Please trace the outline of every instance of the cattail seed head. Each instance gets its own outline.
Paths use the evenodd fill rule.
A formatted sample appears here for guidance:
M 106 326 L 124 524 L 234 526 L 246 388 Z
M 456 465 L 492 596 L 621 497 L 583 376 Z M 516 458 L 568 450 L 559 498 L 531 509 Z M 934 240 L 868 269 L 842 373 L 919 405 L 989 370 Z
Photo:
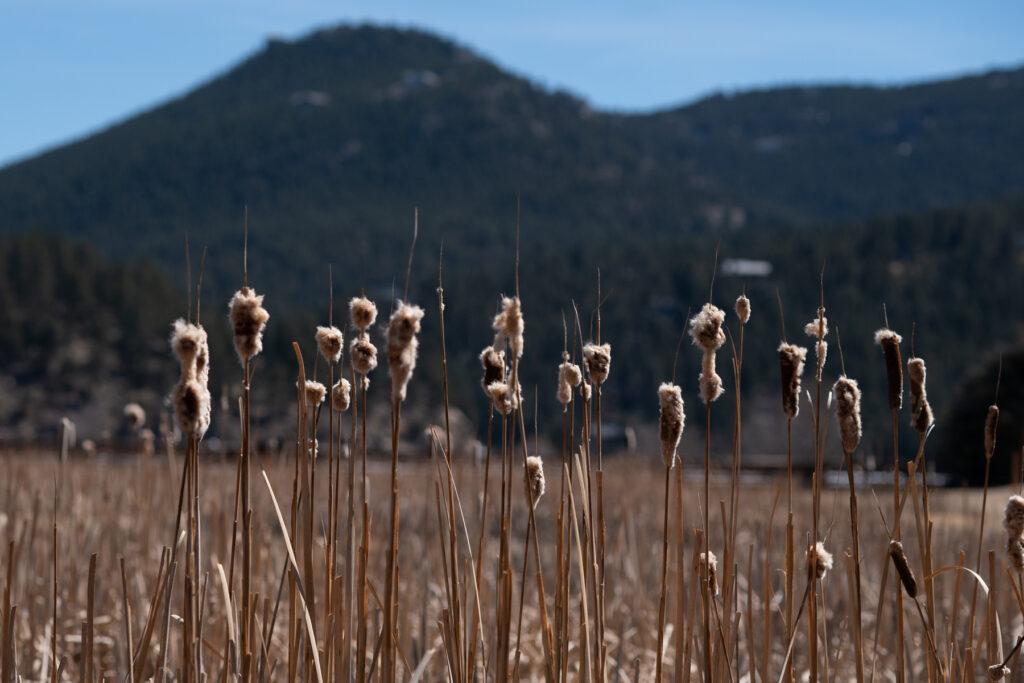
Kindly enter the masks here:
M 890 329 L 884 328 L 876 331 L 874 336 L 876 344 L 881 346 L 884 354 L 887 378 L 889 404 L 890 410 L 902 410 L 903 374 L 900 346 L 902 339 L 900 335 Z
M 689 333 L 694 344 L 706 352 L 715 352 L 725 343 L 726 338 L 723 326 L 726 312 L 707 302 L 702 308 L 689 322 Z
M 365 377 L 377 367 L 377 347 L 370 341 L 368 333 L 362 332 L 350 343 L 350 357 L 352 366 L 356 373 Z
M 133 431 L 137 431 L 145 425 L 146 419 L 146 411 L 137 403 L 132 402 L 125 405 L 123 411 L 124 416 L 129 428 Z
M 784 411 L 789 418 L 795 418 L 799 411 L 801 384 L 801 378 L 807 353 L 806 348 L 784 342 L 777 348 L 780 361 L 782 400 Z
M 531 493 L 533 506 L 535 509 L 545 490 L 545 480 L 542 459 L 538 456 L 528 456 L 526 460 L 526 472 L 527 482 Z
M 503 297 L 500 311 L 493 320 L 492 327 L 495 332 L 494 348 L 502 348 L 506 342 L 517 359 L 522 356 L 524 347 L 524 330 L 525 326 L 520 299 L 516 297 Z
M 580 394 L 582 399 L 585 403 L 590 401 L 592 396 L 592 388 L 590 384 L 586 382 L 582 382 L 580 386 Z
M 305 380 L 304 393 L 306 402 L 309 407 L 314 409 L 324 402 L 326 395 L 326 388 L 322 383 L 311 380 Z
M 187 379 L 195 379 L 204 384 L 208 381 L 208 366 L 209 354 L 207 333 L 202 326 L 186 322 L 182 319 L 178 319 L 173 324 L 170 342 L 173 351 L 178 359 L 182 378 Z
M 486 392 L 489 385 L 495 382 L 504 382 L 506 373 L 505 362 L 505 354 L 504 350 L 498 350 L 493 346 L 486 346 L 480 354 L 480 361 L 483 369 L 482 386 L 485 392 Z
M 996 444 L 996 440 L 1000 411 L 999 407 L 994 404 L 989 406 L 986 418 L 984 434 L 985 456 L 988 460 L 993 456 Z
M 751 304 L 749 299 L 744 295 L 742 295 L 736 299 L 735 306 L 735 312 L 741 324 L 745 325 L 749 321 L 751 314 Z
M 400 402 L 405 400 L 408 382 L 416 366 L 418 347 L 418 340 L 416 336 L 420 331 L 424 312 L 422 308 L 399 301 L 397 306 L 390 319 L 387 333 L 389 370 L 392 382 L 392 392 L 393 400 Z
M 350 318 L 353 326 L 361 332 L 365 332 L 375 323 L 378 313 L 375 304 L 369 299 L 365 297 L 354 297 L 349 301 Z
M 833 564 L 833 556 L 825 548 L 822 542 L 819 541 L 812 545 L 808 548 L 806 557 L 809 574 L 820 580 L 824 578 L 828 571 L 832 570 Z
M 1024 538 L 1018 537 L 1010 537 L 1007 543 L 1007 552 L 1011 565 L 1018 571 L 1024 570 Z
M 719 593 L 719 589 L 717 579 L 718 562 L 714 552 L 709 550 L 706 556 L 704 552 L 700 553 L 699 561 L 700 565 L 699 569 L 701 578 L 707 582 L 713 594 L 717 596 Z
M 914 429 L 921 434 L 925 434 L 934 422 L 933 412 L 927 397 L 926 386 L 926 367 L 923 359 L 914 357 L 907 361 L 911 400 L 911 423 Z
M 315 338 L 321 355 L 330 363 L 337 363 L 340 359 L 342 354 L 344 338 L 342 332 L 336 327 L 332 326 L 328 327 L 318 326 L 316 330 Z
M 815 373 L 816 381 L 822 381 L 823 371 L 827 356 L 828 344 L 824 339 L 828 332 L 828 325 L 824 307 L 819 307 L 816 318 L 806 325 L 804 329 L 805 333 L 816 340 L 815 349 Z
M 611 354 L 610 343 L 600 344 L 588 343 L 583 348 L 583 354 L 591 381 L 598 385 L 604 384 L 610 372 Z
M 177 423 L 182 432 L 197 439 L 201 440 L 210 426 L 211 416 L 211 400 L 209 390 L 196 379 L 187 379 L 183 377 L 174 390 L 173 399 Z
M 488 394 L 491 398 L 493 406 L 498 412 L 504 416 L 508 416 L 518 405 L 518 398 L 506 382 L 494 382 L 487 387 Z
M 856 451 L 862 436 L 861 409 L 861 393 L 856 380 L 848 378 L 844 375 L 837 380 L 833 387 L 833 391 L 837 404 L 837 416 L 844 453 L 851 454 Z
M 556 395 L 557 399 L 563 406 L 563 412 L 565 411 L 565 407 L 571 402 L 574 388 L 580 385 L 582 381 L 582 372 L 579 366 L 570 362 L 567 357 L 559 366 L 558 371 L 558 387 Z
M 998 681 L 1003 680 L 1003 678 L 1011 674 L 1011 670 L 1001 663 L 999 663 L 988 667 L 987 674 L 990 681 Z
M 234 293 L 229 303 L 229 318 L 233 326 L 235 347 L 242 364 L 246 363 L 262 351 L 262 336 L 269 318 L 269 313 L 263 306 L 263 295 L 259 295 L 249 287 L 243 287 Z
M 909 597 L 914 598 L 917 596 L 917 585 L 915 576 L 910 566 L 902 543 L 892 539 L 889 546 L 889 552 L 904 589 Z
M 702 371 L 698 378 L 700 387 L 701 397 L 705 404 L 709 404 L 716 400 L 724 394 L 724 389 L 722 380 L 716 371 L 716 354 L 712 351 L 704 351 L 702 358 Z
M 662 383 L 658 390 L 660 409 L 660 438 L 662 454 L 664 463 L 667 468 L 674 468 L 677 450 L 685 425 L 685 419 L 684 404 L 680 386 L 670 383 Z
M 339 412 L 344 412 L 348 410 L 351 400 L 351 384 L 346 378 L 340 378 L 331 389 L 331 404 L 334 411 Z
M 1009 498 L 1005 507 L 1003 525 L 1010 537 L 1020 537 L 1024 538 L 1024 498 L 1019 495 L 1012 495 Z

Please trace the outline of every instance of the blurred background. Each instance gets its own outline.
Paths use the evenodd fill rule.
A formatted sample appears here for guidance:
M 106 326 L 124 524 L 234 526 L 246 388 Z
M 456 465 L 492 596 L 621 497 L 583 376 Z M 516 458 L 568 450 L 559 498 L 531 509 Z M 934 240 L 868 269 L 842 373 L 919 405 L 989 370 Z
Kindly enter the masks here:
M 236 441 L 240 372 L 225 319 L 227 298 L 241 281 L 243 212 L 250 212 L 249 277 L 271 312 L 265 353 L 258 361 L 255 408 L 265 449 L 287 442 L 293 424 L 294 339 L 313 362 L 313 328 L 329 318 L 328 267 L 333 269 L 335 321 L 345 319 L 347 298 L 364 291 L 386 311 L 403 284 L 415 206 L 421 214 L 409 296 L 427 309 L 420 364 L 411 389 L 407 440 L 427 448 L 419 433 L 439 416 L 440 372 L 435 288 L 442 242 L 451 394 L 461 441 L 471 451 L 487 420 L 477 355 L 488 342 L 498 294 L 512 292 L 517 197 L 521 200 L 521 280 L 528 335 L 522 376 L 529 400 L 536 388 L 539 436 L 559 434 L 562 420 L 553 394 L 566 317 L 571 349 L 579 349 L 574 303 L 584 338 L 590 335 L 601 272 L 602 337 L 613 345 L 613 369 L 603 396 L 609 446 L 655 458 L 656 387 L 676 369 L 692 418 L 681 453 L 698 458 L 703 412 L 695 391 L 700 356 L 686 344 L 673 363 L 685 316 L 707 301 L 718 252 L 714 302 L 729 311 L 728 329 L 739 334 L 731 303 L 743 292 L 753 300 L 743 370 L 746 463 L 776 467 L 786 444 L 775 351 L 782 336 L 811 345 L 801 330 L 815 315 L 823 281 L 827 317 L 842 341 L 844 371 L 860 381 L 865 394 L 864 466 L 891 464 L 882 356 L 872 339 L 884 316 L 904 337 L 904 354 L 925 357 L 937 423 L 929 445 L 931 461 L 953 484 L 981 479 L 983 421 L 1002 358 L 1000 435 L 992 479 L 1009 482 L 1019 470 L 1024 418 L 1024 276 L 1024 52 L 1018 39 L 1024 6 L 995 2 L 951 3 L 558 2 L 535 7 L 447 2 L 15 2 L 0 5 L 0 442 L 10 448 L 57 444 L 64 416 L 76 425 L 78 436 L 114 452 L 131 440 L 122 407 L 137 401 L 157 433 L 176 366 L 166 344 L 171 321 L 186 311 L 186 234 L 194 280 L 205 249 L 202 312 L 211 335 L 216 411 L 207 449 L 228 453 Z M 802 410 L 796 429 L 801 459 L 809 460 L 810 410 Z M 731 421 L 733 379 L 724 371 L 728 396 L 714 408 L 718 425 Z M 837 338 L 832 338 L 825 388 L 841 373 Z M 387 420 L 382 365 L 373 418 Z M 902 452 L 913 455 L 917 438 L 908 428 Z

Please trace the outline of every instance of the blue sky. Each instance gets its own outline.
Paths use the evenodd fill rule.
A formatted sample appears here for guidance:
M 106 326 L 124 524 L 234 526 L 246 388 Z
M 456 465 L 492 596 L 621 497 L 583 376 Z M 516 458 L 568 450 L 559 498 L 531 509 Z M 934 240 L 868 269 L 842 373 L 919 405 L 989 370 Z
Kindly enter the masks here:
M 640 110 L 691 100 L 712 91 L 783 83 L 836 82 L 897 83 L 1024 62 L 1019 28 L 1024 25 L 1024 3 L 986 0 L 959 1 L 931 0 L 821 2 L 805 0 L 661 0 L 560 0 L 513 2 L 432 0 L 331 2 L 319 0 L 0 0 L 0 165 L 96 130 L 196 85 L 257 48 L 269 34 L 294 38 L 318 26 L 345 21 L 371 21 L 425 27 L 458 39 L 513 70 L 549 86 L 568 88 L 600 107 Z

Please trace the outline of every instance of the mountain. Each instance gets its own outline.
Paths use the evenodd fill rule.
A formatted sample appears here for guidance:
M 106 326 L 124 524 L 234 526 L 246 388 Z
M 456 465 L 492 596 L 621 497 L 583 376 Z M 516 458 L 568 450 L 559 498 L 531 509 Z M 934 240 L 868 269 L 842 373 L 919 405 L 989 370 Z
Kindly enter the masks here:
M 297 338 L 312 359 L 312 325 L 327 318 L 329 264 L 338 301 L 365 290 L 386 310 L 393 293 L 402 294 L 415 205 L 421 222 L 408 294 L 428 310 L 412 401 L 432 401 L 438 381 L 436 299 L 438 253 L 443 243 L 449 363 L 454 401 L 472 416 L 482 411 L 475 356 L 487 342 L 497 294 L 512 290 L 517 195 L 522 197 L 521 283 L 528 324 L 524 384 L 537 387 L 547 415 L 562 342 L 562 317 L 578 307 L 585 337 L 596 305 L 597 268 L 602 269 L 604 335 L 616 350 L 605 415 L 621 422 L 654 416 L 654 387 L 670 375 L 682 318 L 706 299 L 717 245 L 724 259 L 756 259 L 760 272 L 725 267 L 714 286 L 715 301 L 726 309 L 745 290 L 756 304 L 745 372 L 745 404 L 768 415 L 776 409 L 777 288 L 782 291 L 790 335 L 815 314 L 822 263 L 830 318 L 842 330 L 846 365 L 872 391 L 881 387 L 881 362 L 870 340 L 885 300 L 891 321 L 906 335 L 916 320 L 919 347 L 936 357 L 928 371 L 937 407 L 943 408 L 957 380 L 977 361 L 975 345 L 1015 344 L 1022 330 L 1001 322 L 1007 310 L 1018 311 L 1024 165 L 1018 163 L 1024 137 L 1024 69 L 896 88 L 808 87 L 719 95 L 676 109 L 640 114 L 600 113 L 569 93 L 552 92 L 505 71 L 465 47 L 420 31 L 344 25 L 289 42 L 277 40 L 203 86 L 106 130 L 0 170 L 0 233 L 54 233 L 103 255 L 103 269 L 151 261 L 161 272 L 145 271 L 169 292 L 155 310 L 162 323 L 146 331 L 155 344 L 144 357 L 166 369 L 166 324 L 185 312 L 183 240 L 206 247 L 203 311 L 215 326 L 214 377 L 238 381 L 223 319 L 226 298 L 241 280 L 243 206 L 250 215 L 249 280 L 266 296 L 272 319 L 258 386 L 282 397 L 295 365 L 288 342 Z M 696 406 L 694 353 L 684 348 L 678 367 L 689 402 Z M 767 423 L 759 448 L 777 450 L 777 435 Z M 14 384 L 35 387 L 41 361 Z M 12 360 L 28 342 L 14 340 L 6 350 Z M 124 386 L 156 379 L 132 375 Z M 965 324 L 977 339 L 963 344 Z

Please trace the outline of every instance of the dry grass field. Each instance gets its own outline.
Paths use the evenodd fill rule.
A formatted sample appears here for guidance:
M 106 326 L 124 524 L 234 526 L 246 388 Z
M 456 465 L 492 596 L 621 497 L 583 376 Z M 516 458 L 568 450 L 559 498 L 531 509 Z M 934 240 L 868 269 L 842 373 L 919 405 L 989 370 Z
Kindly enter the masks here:
M 85 653 L 91 651 L 95 679 L 124 680 L 132 652 L 137 681 L 155 677 L 161 661 L 169 668 L 168 678 L 182 678 L 183 598 L 179 573 L 170 597 L 170 619 L 166 622 L 161 592 L 178 499 L 181 458 L 172 466 L 164 457 L 57 461 L 52 453 L 5 457 L 2 466 L 4 490 L 0 528 L 9 543 L 4 561 L 14 634 L 9 663 L 23 680 L 50 680 L 55 584 L 57 661 L 65 680 L 82 680 Z M 608 680 L 653 680 L 658 637 L 663 471 L 648 459 L 645 464 L 610 459 L 604 471 L 607 536 L 605 636 Z M 727 598 L 721 585 L 714 606 L 714 637 L 729 642 L 720 652 L 733 680 L 778 680 L 784 656 L 785 481 L 743 488 L 736 531 L 736 591 Z M 439 624 L 447 602 L 435 493 L 436 469 L 425 463 L 402 463 L 399 479 L 402 494 L 397 635 L 398 679 L 443 680 L 449 670 Z M 974 565 L 981 503 L 979 491 L 932 491 L 933 543 L 937 651 L 951 678 L 967 678 L 963 658 L 973 591 L 981 583 L 969 574 L 943 568 Z M 201 571 L 202 657 L 208 680 L 223 680 L 230 621 L 221 570 L 230 575 L 236 468 L 233 462 L 201 462 L 203 567 Z M 263 479 L 254 491 L 253 591 L 263 680 L 287 679 L 290 621 L 300 619 L 284 581 L 287 550 Z M 827 680 L 854 680 L 849 515 L 845 490 L 823 491 L 822 510 L 825 544 L 835 555 L 834 566 L 819 583 L 819 674 Z M 688 476 L 683 499 L 685 546 L 671 545 L 665 644 L 666 678 L 700 680 L 700 593 L 695 584 L 694 527 L 700 527 L 700 479 Z M 981 573 L 992 594 L 979 590 L 974 653 L 976 674 L 1008 653 L 1022 627 L 1017 572 L 1008 573 L 1000 522 L 1008 491 L 990 491 Z M 894 677 L 894 627 L 887 535 L 870 492 L 860 492 L 865 666 L 881 681 Z M 370 657 L 377 653 L 387 549 L 388 471 L 371 463 L 369 495 L 373 533 L 370 550 Z M 547 490 L 535 511 L 550 612 L 557 580 L 559 475 L 548 460 Z M 495 654 L 495 574 L 500 528 L 491 509 L 480 585 L 484 624 L 477 676 L 482 681 L 485 660 L 493 671 Z M 520 679 L 545 680 L 536 584 L 530 571 L 523 611 Z M 913 602 L 903 605 L 908 677 L 925 679 L 930 645 Z M 459 464 L 456 479 L 469 532 L 475 547 L 481 509 L 483 466 Z M 576 571 L 573 567 L 567 651 L 569 678 L 579 681 L 581 650 Z M 518 493 L 512 505 L 511 563 L 517 572 L 512 598 L 517 605 L 527 509 Z M 282 506 L 290 497 L 294 464 L 288 459 L 261 461 Z M 314 629 L 323 633 L 324 540 L 318 533 L 314 542 Z M 906 510 L 904 541 L 919 583 L 923 582 L 914 512 Z M 808 667 L 807 626 L 801 624 L 793 649 L 795 675 L 804 680 Z M 690 635 L 691 675 L 676 671 L 679 628 Z M 798 520 L 810 518 L 811 492 L 798 488 L 793 509 Z M 729 499 L 728 472 L 713 475 L 712 500 Z M 325 523 L 327 494 L 324 483 L 315 494 L 318 525 Z M 721 518 L 712 514 L 712 548 L 722 546 Z M 891 525 L 890 490 L 878 491 L 882 511 Z M 811 532 L 801 520 L 795 529 L 801 548 Z M 496 477 L 490 481 L 491 505 L 501 495 Z M 310 681 L 316 674 L 299 665 L 296 677 Z M 800 570 L 794 585 L 802 595 L 807 574 Z M 879 590 L 884 580 L 891 588 L 879 604 Z M 238 591 L 238 561 L 236 557 L 234 592 Z

